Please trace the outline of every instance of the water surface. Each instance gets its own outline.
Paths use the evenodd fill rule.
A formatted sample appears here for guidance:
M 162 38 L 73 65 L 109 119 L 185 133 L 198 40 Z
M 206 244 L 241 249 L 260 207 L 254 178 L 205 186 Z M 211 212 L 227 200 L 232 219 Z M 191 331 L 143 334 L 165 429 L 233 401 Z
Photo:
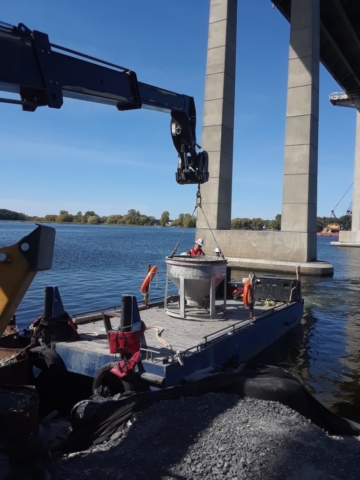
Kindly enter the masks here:
M 316 398 L 337 413 L 360 422 L 360 250 L 355 248 L 339 248 L 330 246 L 331 238 L 318 237 L 318 258 L 334 264 L 334 278 L 302 277 L 302 286 L 305 299 L 305 314 L 301 325 L 275 345 L 259 356 L 257 360 L 282 366 L 297 374 Z M 153 298 L 163 296 L 165 281 L 165 256 L 171 253 L 184 231 L 174 228 L 106 226 L 102 225 L 51 225 L 56 227 L 56 243 L 52 270 L 38 273 L 17 312 L 18 324 L 25 327 L 42 313 L 44 286 L 58 286 L 66 309 L 71 314 L 120 304 L 122 294 L 132 294 L 141 299 L 140 287 L 149 264 L 158 266 L 159 273 L 152 285 L 151 294 Z M 33 224 L 17 222 L 0 222 L 0 247 L 14 244 L 35 228 Z M 193 244 L 195 232 L 193 228 L 185 232 L 177 253 L 187 250 Z M 237 280 L 249 272 L 232 272 L 232 278 Z

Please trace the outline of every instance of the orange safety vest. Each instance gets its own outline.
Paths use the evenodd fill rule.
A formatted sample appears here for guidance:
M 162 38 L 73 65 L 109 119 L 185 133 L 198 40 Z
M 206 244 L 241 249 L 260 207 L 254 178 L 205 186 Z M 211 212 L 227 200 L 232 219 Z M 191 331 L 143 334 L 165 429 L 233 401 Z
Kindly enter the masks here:
M 193 256 L 200 256 L 205 254 L 200 249 L 196 250 L 195 250 L 194 246 L 193 248 L 190 249 L 190 255 Z

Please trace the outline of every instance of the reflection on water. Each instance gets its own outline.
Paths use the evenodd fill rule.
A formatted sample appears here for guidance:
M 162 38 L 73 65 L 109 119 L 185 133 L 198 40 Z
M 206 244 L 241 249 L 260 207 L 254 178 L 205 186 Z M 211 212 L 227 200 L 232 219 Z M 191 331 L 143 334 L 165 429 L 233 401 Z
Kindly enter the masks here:
M 288 335 L 257 357 L 256 361 L 275 364 L 289 369 L 298 376 L 316 397 L 335 412 L 360 422 L 360 250 L 355 248 L 339 248 L 330 246 L 331 238 L 318 237 L 318 258 L 333 263 L 335 272 L 333 278 L 302 277 L 302 288 L 305 301 L 305 314 L 301 324 Z M 18 310 L 18 320 L 24 327 L 42 312 L 43 292 L 46 285 L 58 285 L 66 308 L 70 313 L 118 305 L 122 294 L 133 294 L 141 298 L 139 289 L 145 275 L 147 264 L 157 265 L 159 269 L 157 282 L 152 283 L 152 297 L 162 297 L 165 283 L 165 266 L 164 257 L 170 254 L 183 232 L 174 228 L 85 226 L 77 225 L 58 225 L 53 270 L 38 274 Z M 32 224 L 0 222 L 0 247 L 14 243 L 34 229 Z M 185 234 L 178 251 L 187 250 L 193 243 L 195 231 L 190 228 Z M 249 272 L 232 271 L 232 279 L 237 280 L 247 276 Z
M 290 370 L 299 377 L 311 393 L 334 412 L 346 417 L 360 422 L 360 273 L 360 250 L 356 248 L 339 248 L 330 246 L 331 238 L 318 237 L 318 258 L 334 264 L 334 278 L 302 277 L 302 290 L 305 301 L 305 313 L 301 324 L 292 333 L 281 340 L 257 357 L 256 361 L 275 364 Z M 240 272 L 240 278 L 246 272 Z

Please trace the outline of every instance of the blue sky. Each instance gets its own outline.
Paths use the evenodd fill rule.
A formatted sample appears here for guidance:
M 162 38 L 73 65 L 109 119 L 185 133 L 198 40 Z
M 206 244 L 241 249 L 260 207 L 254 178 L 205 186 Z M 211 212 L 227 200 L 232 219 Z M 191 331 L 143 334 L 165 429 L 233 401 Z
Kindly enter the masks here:
M 177 157 L 169 132 L 170 115 L 146 110 L 119 112 L 113 107 L 66 99 L 60 111 L 43 107 L 32 113 L 22 112 L 19 106 L 0 104 L 1 176 L 0 207 L 35 215 L 57 213 L 62 209 L 72 212 L 93 210 L 100 215 L 124 214 L 133 207 L 144 214 L 159 217 L 166 209 L 174 219 L 179 213 L 193 212 L 196 186 L 178 186 L 175 180 Z M 204 95 L 209 8 L 209 0 L 108 0 L 104 2 L 77 0 L 56 2 L 47 0 L 14 0 L 2 4 L 1 20 L 11 24 L 22 22 L 30 28 L 47 33 L 51 42 L 130 68 L 136 72 L 140 81 L 195 97 L 197 112 L 197 137 L 200 144 Z M 281 212 L 288 55 L 289 25 L 269 0 L 238 1 L 238 17 L 234 161 L 232 217 L 259 217 L 270 219 Z M 325 69 L 321 66 L 320 88 L 319 168 L 318 185 L 318 216 L 328 216 L 353 181 L 355 137 L 355 110 L 330 106 L 329 93 L 342 90 Z M 351 189 L 336 210 L 337 217 L 344 214 L 352 199 Z

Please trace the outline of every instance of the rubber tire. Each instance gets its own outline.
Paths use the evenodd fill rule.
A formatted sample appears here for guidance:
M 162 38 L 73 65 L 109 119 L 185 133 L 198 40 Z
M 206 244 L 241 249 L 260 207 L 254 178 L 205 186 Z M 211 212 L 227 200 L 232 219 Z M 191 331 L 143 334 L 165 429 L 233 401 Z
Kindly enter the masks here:
M 118 393 L 122 393 L 130 391 L 136 391 L 135 387 L 130 383 L 123 380 L 111 372 L 112 368 L 114 368 L 117 364 L 117 362 L 112 362 L 105 365 L 99 369 L 94 378 L 92 387 L 92 391 L 93 395 L 97 395 L 105 397 L 112 396 Z

